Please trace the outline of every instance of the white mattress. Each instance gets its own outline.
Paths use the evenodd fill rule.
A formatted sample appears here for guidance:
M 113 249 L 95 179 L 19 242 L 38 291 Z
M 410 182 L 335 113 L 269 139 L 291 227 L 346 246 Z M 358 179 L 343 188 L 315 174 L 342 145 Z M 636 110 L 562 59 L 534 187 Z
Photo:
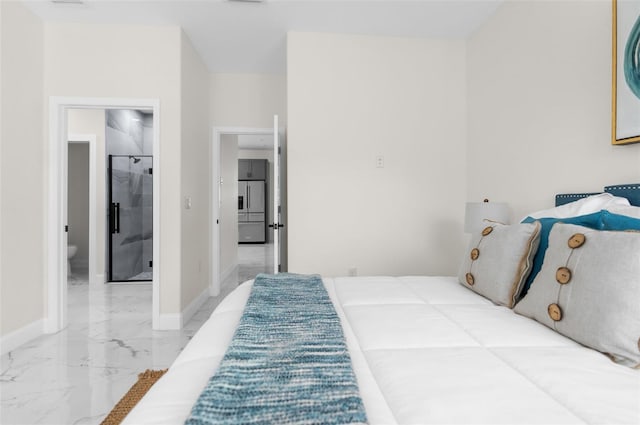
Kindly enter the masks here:
M 541 423 L 640 423 L 640 371 L 615 364 L 604 355 L 582 346 L 529 319 L 496 305 L 458 284 L 453 277 L 351 277 L 323 279 L 341 320 L 368 418 L 371 424 L 484 423 L 488 424 Z M 251 281 L 241 285 L 224 300 L 179 356 L 166 374 L 152 388 L 125 420 L 124 424 L 180 424 L 185 421 L 195 401 L 218 365 L 235 330 L 250 291 Z

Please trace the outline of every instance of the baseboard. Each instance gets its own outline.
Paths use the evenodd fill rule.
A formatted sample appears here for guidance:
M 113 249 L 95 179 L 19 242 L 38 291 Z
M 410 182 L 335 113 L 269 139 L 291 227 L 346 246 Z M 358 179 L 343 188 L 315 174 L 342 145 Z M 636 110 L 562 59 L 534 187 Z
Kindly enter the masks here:
M 238 268 L 238 263 L 234 263 L 220 274 L 220 284 L 217 291 L 215 289 L 213 280 L 209 286 L 209 295 L 213 297 L 217 297 L 222 290 L 225 281 L 230 278 L 233 274 L 237 272 Z
M 158 321 L 158 326 L 156 330 L 180 330 L 195 314 L 198 310 L 206 301 L 209 297 L 209 288 L 207 288 L 198 295 L 181 313 L 175 314 L 160 314 Z
M 197 296 L 192 301 L 182 312 L 181 317 L 181 328 L 192 318 L 202 305 L 206 302 L 209 297 L 209 290 L 208 288 L 204 290 Z
M 1 337 L 0 340 L 0 354 L 4 355 L 6 353 L 13 350 L 26 343 L 44 334 L 44 323 L 43 319 L 39 319 L 39 320 Z

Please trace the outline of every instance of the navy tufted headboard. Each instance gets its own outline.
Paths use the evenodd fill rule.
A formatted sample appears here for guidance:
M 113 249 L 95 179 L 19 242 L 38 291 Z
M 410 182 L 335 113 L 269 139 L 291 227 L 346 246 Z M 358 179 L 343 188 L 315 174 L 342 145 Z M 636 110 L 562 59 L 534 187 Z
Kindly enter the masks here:
M 621 185 L 607 186 L 604 188 L 605 192 L 611 193 L 612 195 L 617 196 L 624 197 L 628 199 L 631 205 L 640 206 L 640 184 L 627 184 L 625 185 Z
M 640 206 L 640 183 L 638 184 L 627 184 L 607 186 L 604 188 L 604 192 L 610 193 L 615 196 L 624 197 L 628 199 L 631 205 Z M 597 194 L 603 192 L 594 192 L 590 193 L 581 193 L 559 194 L 555 196 L 555 204 L 558 206 L 581 199 L 588 196 Z
M 594 192 L 590 193 L 579 193 L 561 194 L 557 194 L 555 198 L 555 206 L 558 206 L 573 202 L 578 200 L 589 196 L 598 194 L 603 192 Z

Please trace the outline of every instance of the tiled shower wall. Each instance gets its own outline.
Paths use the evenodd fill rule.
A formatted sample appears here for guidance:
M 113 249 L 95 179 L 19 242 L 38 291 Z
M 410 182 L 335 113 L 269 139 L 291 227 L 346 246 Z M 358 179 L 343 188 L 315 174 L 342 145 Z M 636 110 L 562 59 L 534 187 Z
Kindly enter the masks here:
M 149 170 L 152 166 L 152 159 L 140 155 L 152 155 L 153 121 L 151 115 L 134 110 L 106 110 L 106 155 L 125 155 L 125 157 L 114 157 L 112 161 L 112 194 L 114 201 L 120 202 L 120 233 L 113 236 L 112 268 L 113 266 L 112 280 L 149 280 L 152 267 L 148 266 L 152 258 L 153 223 L 152 202 L 152 175 Z M 141 160 L 136 162 L 131 156 Z

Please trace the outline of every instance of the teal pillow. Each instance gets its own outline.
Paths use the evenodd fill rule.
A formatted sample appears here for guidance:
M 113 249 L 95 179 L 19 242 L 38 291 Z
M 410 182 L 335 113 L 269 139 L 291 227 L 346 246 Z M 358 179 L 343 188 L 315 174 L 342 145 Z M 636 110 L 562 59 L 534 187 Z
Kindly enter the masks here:
M 602 210 L 601 213 L 602 213 L 603 229 L 606 230 L 615 230 L 619 231 L 630 230 L 636 230 L 640 231 L 640 219 L 622 215 L 612 213 L 606 210 Z
M 521 223 L 530 223 L 536 221 L 540 221 L 541 225 L 540 240 L 538 249 L 534 257 L 532 270 L 527 279 L 523 287 L 520 298 L 525 296 L 536 276 L 542 268 L 544 258 L 548 245 L 549 234 L 553 225 L 558 222 L 563 223 L 579 225 L 590 228 L 599 230 L 603 229 L 602 211 L 576 217 L 562 218 L 543 218 L 535 219 L 531 217 L 525 218 Z

